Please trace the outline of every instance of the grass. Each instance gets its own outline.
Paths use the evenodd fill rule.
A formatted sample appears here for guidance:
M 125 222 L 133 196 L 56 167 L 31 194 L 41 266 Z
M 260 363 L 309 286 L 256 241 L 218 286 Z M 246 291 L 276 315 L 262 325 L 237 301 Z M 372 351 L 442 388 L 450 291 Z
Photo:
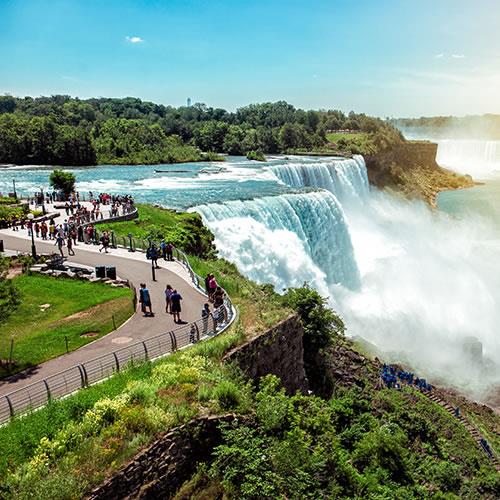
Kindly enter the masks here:
M 8 425 L 0 428 L 0 498 L 79 498 L 90 485 L 99 483 L 105 476 L 115 470 L 141 448 L 151 442 L 157 434 L 201 414 L 222 412 L 227 410 L 249 412 L 250 388 L 240 375 L 230 366 L 222 366 L 219 361 L 222 354 L 242 340 L 242 329 L 233 327 L 232 331 L 183 351 L 179 351 L 163 359 L 129 367 L 100 384 L 85 389 L 66 399 L 54 401 L 40 410 L 14 420 Z
M 328 141 L 336 145 L 337 149 L 345 153 L 362 154 L 374 154 L 376 151 L 376 147 L 373 142 L 371 135 L 367 133 L 362 132 L 358 133 L 331 133 L 326 135 Z
M 177 247 L 189 253 L 203 257 L 214 256 L 213 235 L 203 224 L 200 215 L 196 213 L 178 212 L 174 210 L 166 209 L 144 204 L 137 204 L 139 217 L 133 221 L 119 222 L 99 225 L 99 230 L 112 230 L 119 239 L 118 242 L 128 244 L 128 234 L 132 234 L 136 242 L 136 246 L 147 248 L 148 244 L 148 238 L 158 241 L 164 239 L 171 242 Z
M 113 315 L 117 327 L 133 313 L 132 298 L 132 291 L 127 288 L 113 288 L 107 285 L 34 274 L 16 276 L 13 280 L 21 295 L 21 304 L 2 326 L 0 337 L 0 358 L 5 360 L 9 358 L 11 339 L 14 338 L 13 359 L 15 365 L 9 373 L 4 367 L 0 374 L 4 376 L 37 364 L 60 355 L 66 352 L 66 337 L 69 350 L 74 350 L 114 330 Z M 51 305 L 45 309 L 39 307 L 45 304 Z M 90 332 L 93 336 L 81 336 Z

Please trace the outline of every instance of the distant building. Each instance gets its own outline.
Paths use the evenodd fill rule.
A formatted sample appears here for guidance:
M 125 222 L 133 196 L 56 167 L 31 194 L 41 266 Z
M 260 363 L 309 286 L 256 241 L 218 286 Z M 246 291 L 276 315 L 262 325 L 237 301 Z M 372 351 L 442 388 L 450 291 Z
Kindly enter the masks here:
M 187 107 L 190 107 L 191 105 L 191 99 L 189 96 L 187 99 Z

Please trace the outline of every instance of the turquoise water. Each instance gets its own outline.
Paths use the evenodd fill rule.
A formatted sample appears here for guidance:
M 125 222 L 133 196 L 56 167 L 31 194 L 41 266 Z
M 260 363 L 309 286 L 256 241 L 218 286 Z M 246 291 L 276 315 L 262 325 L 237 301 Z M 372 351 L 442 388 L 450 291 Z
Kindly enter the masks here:
M 473 187 L 475 188 L 453 191 L 448 191 L 441 193 L 438 198 L 438 208 L 461 219 L 469 219 L 467 218 L 481 219 L 492 225 L 496 230 L 500 236 L 500 178 L 493 180 L 487 180 L 484 185 Z
M 228 157 L 226 162 L 187 163 L 172 165 L 159 165 L 115 166 L 103 165 L 92 167 L 64 168 L 76 174 L 78 190 L 85 193 L 89 191 L 132 194 L 137 201 L 160 204 L 166 206 L 184 209 L 194 205 L 283 194 L 296 191 L 296 188 L 286 185 L 272 172 L 272 168 L 287 164 L 308 164 L 321 163 L 322 159 L 299 157 L 289 159 L 278 157 L 271 158 L 265 163 L 252 162 L 242 157 Z M 31 194 L 42 187 L 46 190 L 49 185 L 48 179 L 53 167 L 16 167 L 0 168 L 0 193 L 12 192 L 12 181 L 15 180 L 17 191 L 23 195 Z M 154 172 L 161 169 L 168 172 Z

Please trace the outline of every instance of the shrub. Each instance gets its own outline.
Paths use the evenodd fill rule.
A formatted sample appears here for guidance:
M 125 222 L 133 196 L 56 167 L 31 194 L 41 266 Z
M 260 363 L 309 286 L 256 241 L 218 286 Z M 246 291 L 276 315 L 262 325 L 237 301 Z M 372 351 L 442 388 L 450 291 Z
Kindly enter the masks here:
M 237 407 L 241 399 L 240 389 L 237 385 L 230 381 L 223 380 L 214 388 L 213 395 L 214 399 L 218 401 L 221 408 L 225 410 L 232 409 Z
M 62 171 L 64 170 L 55 169 L 50 175 L 49 180 L 51 185 L 54 189 L 62 192 L 68 198 L 69 194 L 75 190 L 75 186 L 76 178 L 74 174 L 70 172 Z

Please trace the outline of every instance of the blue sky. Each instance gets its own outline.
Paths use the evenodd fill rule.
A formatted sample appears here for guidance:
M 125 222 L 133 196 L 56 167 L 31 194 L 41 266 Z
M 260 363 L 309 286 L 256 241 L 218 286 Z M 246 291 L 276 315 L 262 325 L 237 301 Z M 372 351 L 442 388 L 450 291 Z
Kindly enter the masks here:
M 189 96 L 195 102 L 231 109 L 250 103 L 284 99 L 302 108 L 337 108 L 384 116 L 412 116 L 446 114 L 500 113 L 500 2 L 496 0 L 371 0 L 289 1 L 101 0 L 0 0 L 0 92 L 15 95 L 46 95 L 61 93 L 83 97 L 104 96 L 135 96 L 164 104 L 183 105 Z

